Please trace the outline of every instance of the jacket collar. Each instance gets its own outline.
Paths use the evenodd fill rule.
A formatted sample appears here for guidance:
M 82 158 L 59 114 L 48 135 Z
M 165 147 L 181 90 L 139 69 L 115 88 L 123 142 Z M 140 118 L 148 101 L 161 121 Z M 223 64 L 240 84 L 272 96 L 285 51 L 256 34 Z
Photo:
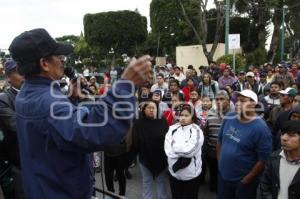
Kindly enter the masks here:
M 26 83 L 33 84 L 37 84 L 50 85 L 54 83 L 54 82 L 57 83 L 58 83 L 58 82 L 48 78 L 40 76 L 36 76 L 25 80 Z
M 275 161 L 277 162 L 274 164 L 272 164 L 274 168 L 275 174 L 278 180 L 279 178 L 280 180 L 279 175 L 280 159 L 282 158 L 280 154 L 282 151 L 282 149 L 279 150 L 274 152 L 271 156 L 271 158 Z M 298 169 L 298 171 L 296 173 L 290 186 L 300 181 L 300 169 Z
M 300 180 L 300 168 L 299 168 L 295 175 L 291 184 L 292 185 L 298 183 Z

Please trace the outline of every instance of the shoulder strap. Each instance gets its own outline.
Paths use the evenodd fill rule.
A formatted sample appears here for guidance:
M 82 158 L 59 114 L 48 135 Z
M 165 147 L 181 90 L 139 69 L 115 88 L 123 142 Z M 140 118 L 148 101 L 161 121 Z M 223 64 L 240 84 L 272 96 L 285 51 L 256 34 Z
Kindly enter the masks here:
M 213 84 L 211 86 L 213 93 L 216 93 L 215 83 L 213 81 Z

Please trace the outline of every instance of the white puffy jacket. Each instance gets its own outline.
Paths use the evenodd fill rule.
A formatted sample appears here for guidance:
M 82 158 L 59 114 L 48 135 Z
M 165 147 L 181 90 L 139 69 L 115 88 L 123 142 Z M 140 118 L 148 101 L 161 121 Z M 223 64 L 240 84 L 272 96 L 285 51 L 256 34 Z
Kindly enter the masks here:
M 167 155 L 168 159 L 169 170 L 172 176 L 179 180 L 183 180 L 184 181 L 192 179 L 199 176 L 202 170 L 201 150 L 204 140 L 204 136 L 202 131 L 197 124 L 191 124 L 186 126 L 182 126 L 178 123 L 170 126 L 168 133 L 166 134 L 164 147 L 166 155 Z M 185 168 L 181 169 L 174 173 L 172 168 L 175 163 L 179 157 L 183 157 L 192 158 L 191 163 Z

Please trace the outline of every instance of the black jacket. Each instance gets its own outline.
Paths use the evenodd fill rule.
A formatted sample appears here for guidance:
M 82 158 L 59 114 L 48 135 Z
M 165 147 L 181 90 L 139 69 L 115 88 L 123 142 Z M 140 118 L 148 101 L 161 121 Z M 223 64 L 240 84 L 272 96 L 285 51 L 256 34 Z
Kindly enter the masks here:
M 17 135 L 16 128 L 16 123 L 15 102 L 17 92 L 16 90 L 10 87 L 5 92 L 1 93 L 0 94 L 0 127 L 4 135 L 4 139 L 0 142 L 0 161 L 7 161 L 7 160 L 13 165 L 19 168 L 20 168 L 20 163 L 18 147 Z
M 164 144 L 165 136 L 168 131 L 168 126 L 167 122 L 164 118 L 160 119 L 153 119 L 141 118 L 134 123 L 133 130 L 133 151 L 135 154 L 139 154 L 139 159 L 142 164 L 155 176 L 161 173 L 167 166 L 167 157 L 164 151 Z
M 264 173 L 260 183 L 259 190 L 259 194 L 261 198 L 262 199 L 277 199 L 280 187 L 279 171 L 280 163 L 281 156 L 280 155 L 281 150 L 278 150 L 272 154 L 267 164 L 266 165 Z M 290 186 L 289 187 L 288 193 L 289 197 L 288 199 L 299 199 L 300 197 L 300 169 L 298 169 L 297 173 L 296 173 Z

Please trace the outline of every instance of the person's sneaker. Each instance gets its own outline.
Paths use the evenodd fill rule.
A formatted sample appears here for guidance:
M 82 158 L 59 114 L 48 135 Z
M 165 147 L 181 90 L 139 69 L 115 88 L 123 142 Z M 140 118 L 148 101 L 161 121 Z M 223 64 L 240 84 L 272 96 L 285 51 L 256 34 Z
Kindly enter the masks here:
M 125 175 L 127 179 L 132 179 L 132 174 L 128 171 L 130 170 L 125 170 Z

